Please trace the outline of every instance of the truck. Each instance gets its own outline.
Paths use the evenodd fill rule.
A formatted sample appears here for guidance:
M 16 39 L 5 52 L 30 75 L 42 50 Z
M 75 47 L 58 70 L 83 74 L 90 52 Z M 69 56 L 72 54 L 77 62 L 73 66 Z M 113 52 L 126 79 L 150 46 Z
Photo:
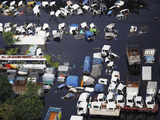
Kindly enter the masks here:
M 91 70 L 91 57 L 89 56 L 85 56 L 83 68 L 83 74 L 88 74 L 86 75 L 90 74 Z
M 66 78 L 68 75 L 69 70 L 69 66 L 67 65 L 59 65 L 58 68 L 58 72 L 57 81 L 60 82 L 64 82 Z
M 140 50 L 137 45 L 131 45 L 133 44 L 129 45 L 128 46 L 126 50 L 127 58 L 128 65 L 128 69 L 131 74 L 139 74 L 141 70 L 141 57 Z
M 126 91 L 126 104 L 124 108 L 122 108 L 122 110 L 129 111 L 147 112 L 156 113 L 158 110 L 158 105 L 156 101 L 155 96 L 157 92 L 157 82 L 153 81 L 150 81 L 147 86 L 146 92 L 146 96 L 144 100 L 143 97 L 144 96 L 139 96 L 138 93 L 139 89 L 138 85 L 140 84 L 137 83 L 127 84 Z
M 51 107 L 49 107 L 46 115 L 44 119 L 45 120 L 61 120 L 62 115 L 61 108 Z
M 127 83 L 126 90 L 126 106 L 124 108 L 131 110 L 132 110 L 132 109 L 134 106 L 134 97 L 136 97 L 138 95 L 139 91 L 139 83 L 137 82 L 130 82 L 132 83 Z
M 90 93 L 86 92 L 82 93 L 81 93 L 78 99 L 77 104 L 77 114 L 79 115 L 83 115 L 87 114 L 88 110 L 88 104 Z

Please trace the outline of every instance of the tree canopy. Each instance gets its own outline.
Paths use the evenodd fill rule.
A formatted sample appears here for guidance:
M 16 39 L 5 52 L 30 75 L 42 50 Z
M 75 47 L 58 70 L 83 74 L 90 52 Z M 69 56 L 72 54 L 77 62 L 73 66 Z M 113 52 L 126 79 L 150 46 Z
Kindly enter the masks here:
M 8 98 L 11 98 L 14 94 L 14 92 L 13 92 L 11 84 L 9 83 L 7 75 L 4 75 L 0 74 L 0 103 L 1 103 L 5 102 Z
M 27 86 L 27 90 L 24 95 L 21 95 L 13 99 L 10 99 L 1 105 L 0 106 L 0 118 L 2 118 L 4 120 L 35 120 L 39 120 L 41 117 L 43 109 L 43 103 L 39 96 L 38 97 L 37 92 L 39 87 L 35 84 L 29 83 Z

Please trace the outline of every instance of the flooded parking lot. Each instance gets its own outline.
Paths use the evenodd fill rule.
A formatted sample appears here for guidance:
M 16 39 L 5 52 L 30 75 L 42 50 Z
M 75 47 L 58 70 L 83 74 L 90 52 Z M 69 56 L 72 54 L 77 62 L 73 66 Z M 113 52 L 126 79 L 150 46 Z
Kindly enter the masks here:
M 98 32 L 95 41 L 89 42 L 83 39 L 79 40 L 75 39 L 72 35 L 64 35 L 62 40 L 58 42 L 54 41 L 52 37 L 50 39 L 47 43 L 45 47 L 46 47 L 46 53 L 51 54 L 52 58 L 61 63 L 68 62 L 70 63 L 72 67 L 71 74 L 82 75 L 82 69 L 84 57 L 87 55 L 90 56 L 95 52 L 97 48 L 101 48 L 104 44 L 108 44 L 112 45 L 113 52 L 117 53 L 120 57 L 116 64 L 117 64 L 117 68 L 121 74 L 121 79 L 125 81 L 127 79 L 128 75 L 127 63 L 125 54 L 128 41 L 133 41 L 140 45 L 140 49 L 149 48 L 156 48 L 158 52 L 156 53 L 159 59 L 159 34 L 160 22 L 157 20 L 160 18 L 159 11 L 160 5 L 160 1 L 156 0 L 151 1 L 147 1 L 146 8 L 142 9 L 132 9 L 134 14 L 129 15 L 128 19 L 121 21 L 117 20 L 115 17 L 111 16 L 111 17 L 103 15 L 91 16 L 93 15 L 87 14 L 83 15 L 69 16 L 64 19 L 62 18 L 58 18 L 54 17 L 51 19 L 46 10 L 42 10 L 39 18 L 38 18 L 32 14 L 31 9 L 27 8 L 23 15 L 15 17 L 11 16 L 6 16 L 0 15 L 0 22 L 3 23 L 10 22 L 14 23 L 23 24 L 26 22 L 31 22 L 39 24 L 48 23 L 52 29 L 56 29 L 58 23 L 66 22 L 68 25 L 73 24 L 79 24 L 85 21 L 89 23 L 93 22 L 97 26 Z M 64 100 L 60 98 L 68 92 L 65 90 L 56 91 L 56 87 L 53 87 L 47 95 L 46 95 L 45 99 L 46 105 L 45 103 L 45 108 L 43 116 L 44 117 L 46 113 L 49 106 L 53 106 L 62 108 L 63 113 L 62 114 L 62 120 L 68 120 L 72 114 L 76 114 L 76 100 L 78 96 L 74 99 L 70 100 Z M 96 117 L 98 118 L 92 118 L 88 117 L 88 120 L 159 120 L 160 113 L 154 115 L 146 113 L 132 113 L 122 112 L 121 116 L 117 118 L 112 117 L 102 118 Z M 104 39 L 104 27 L 108 24 L 113 22 L 117 23 L 116 24 L 116 28 L 118 31 L 118 36 L 116 40 L 108 41 Z M 153 66 L 153 73 L 154 79 L 158 81 L 160 77 L 159 76 L 159 61 L 157 61 L 156 65 Z M 138 29 L 141 30 L 143 29 L 145 33 L 141 33 L 129 34 L 129 29 L 132 24 L 138 26 Z M 1 48 L 5 46 L 5 44 L 0 35 L 0 46 Z

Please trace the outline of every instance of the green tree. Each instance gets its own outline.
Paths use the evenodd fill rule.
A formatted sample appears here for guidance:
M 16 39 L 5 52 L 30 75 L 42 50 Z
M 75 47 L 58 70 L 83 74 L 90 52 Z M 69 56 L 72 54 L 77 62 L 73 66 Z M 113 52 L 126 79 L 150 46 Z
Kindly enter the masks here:
M 27 90 L 25 94 L 23 95 L 21 95 L 13 99 L 10 99 L 4 103 L 0 106 L 0 119 L 7 120 L 39 120 L 41 118 L 43 109 L 43 103 L 39 96 L 37 95 L 37 91 L 39 87 L 35 84 L 29 83 L 27 86 Z
M 6 75 L 2 75 L 1 73 L 0 78 L 0 103 L 6 102 L 5 101 L 9 98 L 11 98 L 14 94 L 13 89 L 12 91 L 12 87 L 8 80 L 8 77 Z
M 43 102 L 40 98 L 38 94 L 38 90 L 40 89 L 40 85 L 39 87 L 37 84 L 30 82 L 27 84 L 27 88 L 25 94 L 23 96 L 19 96 L 18 99 L 17 97 L 14 104 L 16 104 L 16 106 L 14 110 L 15 110 L 16 119 L 19 120 L 37 120 L 41 118 L 42 112 L 44 105 L 43 107 Z
M 38 96 L 30 96 L 32 97 L 26 96 L 19 96 L 19 97 L 15 99 L 15 103 L 16 105 L 14 109 L 15 112 L 15 116 L 16 120 L 36 120 L 40 119 L 42 114 L 43 106 L 42 102 Z
M 2 34 L 3 38 L 8 45 L 12 45 L 15 41 L 13 38 L 13 35 L 15 35 L 11 32 L 3 32 Z
M 30 82 L 28 84 L 27 82 L 27 87 L 26 91 L 24 95 L 28 97 L 35 96 L 39 96 L 38 91 L 40 90 L 40 86 L 37 85 L 37 84 Z
M 14 105 L 6 103 L 5 103 L 1 105 L 0 106 L 0 119 L 7 120 L 13 120 L 15 114 L 14 111 Z

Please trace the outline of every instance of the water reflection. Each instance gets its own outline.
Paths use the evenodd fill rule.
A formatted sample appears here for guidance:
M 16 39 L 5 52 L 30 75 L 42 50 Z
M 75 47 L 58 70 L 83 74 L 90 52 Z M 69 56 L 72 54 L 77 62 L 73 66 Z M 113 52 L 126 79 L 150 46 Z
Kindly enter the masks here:
M 122 112 L 120 116 L 118 117 L 91 117 L 86 120 L 156 120 L 156 116 L 158 115 L 154 114 L 144 113 L 132 112 Z

